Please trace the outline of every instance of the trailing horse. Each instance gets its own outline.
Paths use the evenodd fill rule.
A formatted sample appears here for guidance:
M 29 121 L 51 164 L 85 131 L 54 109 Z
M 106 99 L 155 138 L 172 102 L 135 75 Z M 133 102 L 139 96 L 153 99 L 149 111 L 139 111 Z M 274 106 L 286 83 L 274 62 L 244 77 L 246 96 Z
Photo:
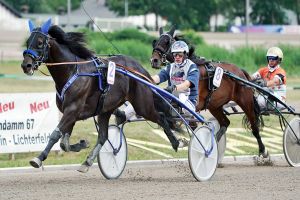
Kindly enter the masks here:
M 171 143 L 174 150 L 177 151 L 179 142 L 171 131 L 164 112 L 158 112 L 157 109 L 163 110 L 169 107 L 163 107 L 163 101 L 160 103 L 158 97 L 154 95 L 150 88 L 120 73 L 115 73 L 115 80 L 113 85 L 109 85 L 106 80 L 107 70 L 107 66 L 110 61 L 115 62 L 117 66 L 129 66 L 130 69 L 140 74 L 148 80 L 152 80 L 148 72 L 136 61 L 129 57 L 120 55 L 111 57 L 105 59 L 94 57 L 93 52 L 85 47 L 85 41 L 82 33 L 71 32 L 67 33 L 57 26 L 51 26 L 51 20 L 47 20 L 41 27 L 35 28 L 32 22 L 28 22 L 31 34 L 27 41 L 27 48 L 23 54 L 24 58 L 21 66 L 25 74 L 32 75 L 38 68 L 41 63 L 45 63 L 55 83 L 57 94 L 56 102 L 58 108 L 63 114 L 59 123 L 51 135 L 48 144 L 42 153 L 37 157 L 31 160 L 30 163 L 33 167 L 39 168 L 47 157 L 53 145 L 61 139 L 60 146 L 65 151 L 79 151 L 84 148 L 87 148 L 87 142 L 83 140 L 76 144 L 70 145 L 69 140 L 76 121 L 86 119 L 90 117 L 97 116 L 98 136 L 97 142 L 84 162 L 79 170 L 81 172 L 87 172 L 108 137 L 108 127 L 109 119 L 114 110 L 127 101 L 132 104 L 138 115 L 142 116 L 146 119 L 156 123 L 163 127 L 165 132 Z M 154 101 L 158 102 L 159 107 L 154 105 Z
M 223 106 L 230 101 L 233 101 L 237 103 L 245 113 L 250 123 L 252 132 L 256 139 L 259 147 L 259 154 L 266 158 L 268 154 L 262 141 L 259 132 L 259 114 L 260 114 L 258 105 L 254 96 L 254 91 L 250 88 L 226 75 L 225 71 L 232 73 L 241 78 L 248 80 L 252 79 L 246 71 L 242 70 L 233 64 L 221 62 L 209 62 L 196 56 L 194 53 L 194 48 L 192 47 L 189 52 L 189 57 L 193 62 L 197 64 L 200 70 L 199 90 L 198 103 L 196 107 L 197 111 L 208 109 L 213 116 L 217 119 L 220 125 L 220 129 L 216 135 L 217 137 L 217 141 L 219 141 L 224 133 L 225 133 L 230 122 L 223 110 Z M 161 27 L 159 31 L 160 35 L 159 39 L 153 41 L 153 51 L 151 59 L 151 63 L 152 67 L 158 69 L 167 62 L 173 62 L 174 59 L 170 51 L 173 42 L 179 40 L 184 40 L 184 37 L 175 36 L 175 27 L 172 27 L 169 32 L 164 33 Z M 218 88 L 214 87 L 212 83 L 212 79 L 215 73 L 216 67 L 220 67 L 224 70 L 224 75 L 222 79 L 221 84 Z

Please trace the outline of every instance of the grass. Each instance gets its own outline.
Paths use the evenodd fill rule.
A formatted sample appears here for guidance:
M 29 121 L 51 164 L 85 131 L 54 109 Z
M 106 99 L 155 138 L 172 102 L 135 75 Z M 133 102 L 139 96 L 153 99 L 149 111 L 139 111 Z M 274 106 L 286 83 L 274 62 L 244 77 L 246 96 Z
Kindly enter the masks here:
M 9 62 L 0 63 L 0 92 L 3 93 L 34 92 L 55 92 L 55 86 L 53 81 L 47 81 L 27 79 L 29 76 L 24 75 L 20 67 L 20 62 L 14 61 Z M 154 123 L 140 122 L 138 123 L 131 123 L 126 125 L 125 130 L 126 138 L 152 142 L 170 146 L 169 142 L 154 134 L 154 130 L 159 129 Z M 86 158 L 91 148 L 75 153 L 51 152 L 48 158 L 44 163 L 45 165 L 64 164 L 75 164 L 82 163 Z M 95 144 L 97 136 L 94 134 L 96 132 L 93 121 L 89 119 L 84 121 L 78 121 L 74 128 L 71 139 L 71 143 L 74 143 L 81 139 L 86 139 L 90 141 L 91 145 Z M 0 154 L 0 168 L 7 167 L 12 167 L 29 166 L 28 161 L 39 154 L 36 152 L 32 153 L 21 153 L 15 154 L 15 160 L 9 160 L 9 154 Z M 155 154 L 143 149 L 128 145 L 128 160 L 153 159 L 163 159 L 163 156 Z M 180 151 L 176 153 L 171 149 L 156 147 L 149 145 L 143 145 L 146 147 L 172 156 L 175 158 L 187 158 L 187 151 Z M 230 128 L 241 128 L 241 115 L 233 115 L 229 117 L 231 123 Z M 293 102 L 297 102 L 300 97 L 300 90 L 289 90 L 287 100 Z M 276 116 L 265 117 L 265 122 L 267 126 L 279 126 L 278 120 Z M 258 149 L 248 146 L 239 146 L 240 149 L 246 152 L 246 154 L 256 154 Z M 227 138 L 243 140 L 242 136 L 254 138 L 250 132 L 240 132 L 241 136 L 239 137 L 229 135 Z M 298 78 L 294 77 L 288 80 L 288 86 L 300 86 L 300 81 Z M 206 118 L 211 115 L 206 112 L 201 112 Z M 150 73 L 151 74 L 157 73 L 158 71 L 151 68 Z M 40 69 L 47 74 L 47 69 L 44 66 Z M 43 76 L 41 73 L 37 72 L 34 76 Z M 1 76 L 1 74 L 5 74 L 8 78 Z M 147 63 L 147 69 L 151 67 Z M 233 153 L 227 152 L 227 156 Z M 237 156 L 237 152 L 232 154 Z

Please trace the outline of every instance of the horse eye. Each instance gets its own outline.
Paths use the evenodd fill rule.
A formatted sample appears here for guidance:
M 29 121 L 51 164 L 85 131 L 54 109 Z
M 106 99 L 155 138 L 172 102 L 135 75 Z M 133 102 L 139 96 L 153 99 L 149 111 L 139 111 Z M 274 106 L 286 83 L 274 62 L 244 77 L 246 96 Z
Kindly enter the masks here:
M 38 48 L 42 48 L 43 46 L 43 42 L 42 41 L 38 41 Z

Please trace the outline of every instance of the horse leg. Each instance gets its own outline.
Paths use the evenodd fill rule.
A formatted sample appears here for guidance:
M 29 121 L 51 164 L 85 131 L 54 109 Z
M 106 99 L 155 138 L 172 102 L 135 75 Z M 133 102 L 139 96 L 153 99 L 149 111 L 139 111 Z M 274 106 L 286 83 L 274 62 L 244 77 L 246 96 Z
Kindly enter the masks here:
M 105 113 L 98 116 L 98 125 L 99 129 L 98 136 L 96 144 L 92 150 L 87 157 L 87 158 L 82 164 L 78 170 L 79 172 L 86 173 L 93 164 L 96 157 L 99 153 L 101 149 L 108 137 L 108 129 L 109 119 L 111 115 L 111 113 Z
M 162 127 L 171 144 L 173 149 L 174 149 L 176 153 L 178 149 L 178 147 L 182 147 L 186 145 L 185 142 L 177 139 L 171 130 L 169 123 L 165 114 L 166 113 L 160 112 L 156 112 L 155 109 L 152 109 L 148 111 L 150 112 L 146 112 L 140 111 L 142 112 L 136 112 L 139 114 L 137 115 L 144 116 L 146 120 L 147 119 L 155 123 L 156 123 Z
M 136 89 L 136 90 L 133 94 L 129 99 L 130 104 L 131 103 L 135 110 L 137 115 L 142 116 L 146 119 L 158 124 L 162 127 L 171 144 L 173 149 L 177 152 L 178 148 L 183 146 L 186 144 L 182 141 L 177 139 L 171 130 L 170 126 L 171 122 L 170 123 L 170 118 L 168 118 L 169 112 L 169 107 L 161 98 L 156 95 L 153 95 L 153 93 L 147 93 L 148 91 L 147 89 L 146 92 L 144 87 L 140 87 Z M 152 98 L 154 99 L 148 98 L 144 98 L 150 96 L 154 97 Z M 144 103 L 139 103 L 142 102 Z
M 74 108 L 78 108 L 72 104 L 72 105 L 66 108 L 64 112 L 63 116 L 59 123 L 57 127 L 52 133 L 49 138 L 49 140 L 45 148 L 38 157 L 34 158 L 30 161 L 30 163 L 33 167 L 37 168 L 41 167 L 42 163 L 42 161 L 46 160 L 48 155 L 54 144 L 58 142 L 61 137 L 61 143 L 60 145 L 63 150 L 68 151 L 70 150 L 69 140 L 70 134 L 68 133 L 71 133 L 75 124 L 77 115 L 74 113 L 76 113 L 76 109 L 71 109 Z
M 66 121 L 64 117 L 60 122 L 59 126 L 64 127 L 72 127 L 70 128 L 66 129 L 63 134 L 62 135 L 60 143 L 60 146 L 63 151 L 67 152 L 71 151 L 76 152 L 82 151 L 81 150 L 89 147 L 89 142 L 86 140 L 80 140 L 78 143 L 74 144 L 70 144 L 69 140 L 74 126 L 76 121 L 76 118 L 74 114 L 73 114 L 69 112 L 68 114 L 63 114 L 70 117 L 67 117 L 67 120 Z
M 58 142 L 58 141 L 62 136 L 63 135 L 59 128 L 56 128 L 52 133 L 49 138 L 49 140 L 46 147 L 41 153 L 39 156 L 34 158 L 29 162 L 31 166 L 35 167 L 33 168 L 38 168 L 42 166 L 42 161 L 46 160 L 47 157 L 50 151 L 54 145 L 54 144 Z
M 226 115 L 225 115 L 223 111 L 223 107 L 220 107 L 216 109 L 209 109 L 209 110 L 214 117 L 216 118 L 220 125 L 220 129 L 219 130 L 216 134 L 216 137 L 218 143 L 219 141 L 225 132 L 226 132 L 227 128 L 230 124 L 230 122 Z
M 256 105 L 254 101 L 255 101 L 254 97 L 253 97 L 250 102 L 241 102 L 237 101 L 237 103 L 242 109 L 245 113 L 249 121 L 250 121 L 252 133 L 255 137 L 257 141 L 259 148 L 259 155 L 261 155 L 265 158 L 268 157 L 268 152 L 267 152 L 263 143 L 261 139 L 261 137 L 259 133 L 259 128 L 258 124 L 259 118 L 258 107 L 257 109 L 258 104 Z M 251 100 L 248 98 L 247 98 L 247 99 Z
M 161 127 L 163 127 L 165 133 L 169 140 L 171 144 L 173 149 L 177 152 L 179 147 L 181 147 L 186 146 L 186 142 L 182 140 L 176 138 L 174 134 L 171 130 L 168 122 L 166 118 L 164 113 L 160 113 L 160 119 L 158 123 Z

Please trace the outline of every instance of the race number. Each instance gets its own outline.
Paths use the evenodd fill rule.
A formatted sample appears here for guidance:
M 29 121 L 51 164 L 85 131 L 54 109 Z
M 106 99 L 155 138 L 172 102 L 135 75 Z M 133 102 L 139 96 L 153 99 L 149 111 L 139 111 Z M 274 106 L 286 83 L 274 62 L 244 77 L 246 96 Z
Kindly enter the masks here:
M 213 85 L 218 88 L 219 87 L 221 83 L 224 70 L 222 68 L 218 67 L 217 67 L 215 71 L 214 77 L 213 80 Z
M 116 67 L 115 62 L 111 62 L 111 60 L 108 65 L 107 81 L 107 83 L 113 85 L 115 80 L 115 69 Z

